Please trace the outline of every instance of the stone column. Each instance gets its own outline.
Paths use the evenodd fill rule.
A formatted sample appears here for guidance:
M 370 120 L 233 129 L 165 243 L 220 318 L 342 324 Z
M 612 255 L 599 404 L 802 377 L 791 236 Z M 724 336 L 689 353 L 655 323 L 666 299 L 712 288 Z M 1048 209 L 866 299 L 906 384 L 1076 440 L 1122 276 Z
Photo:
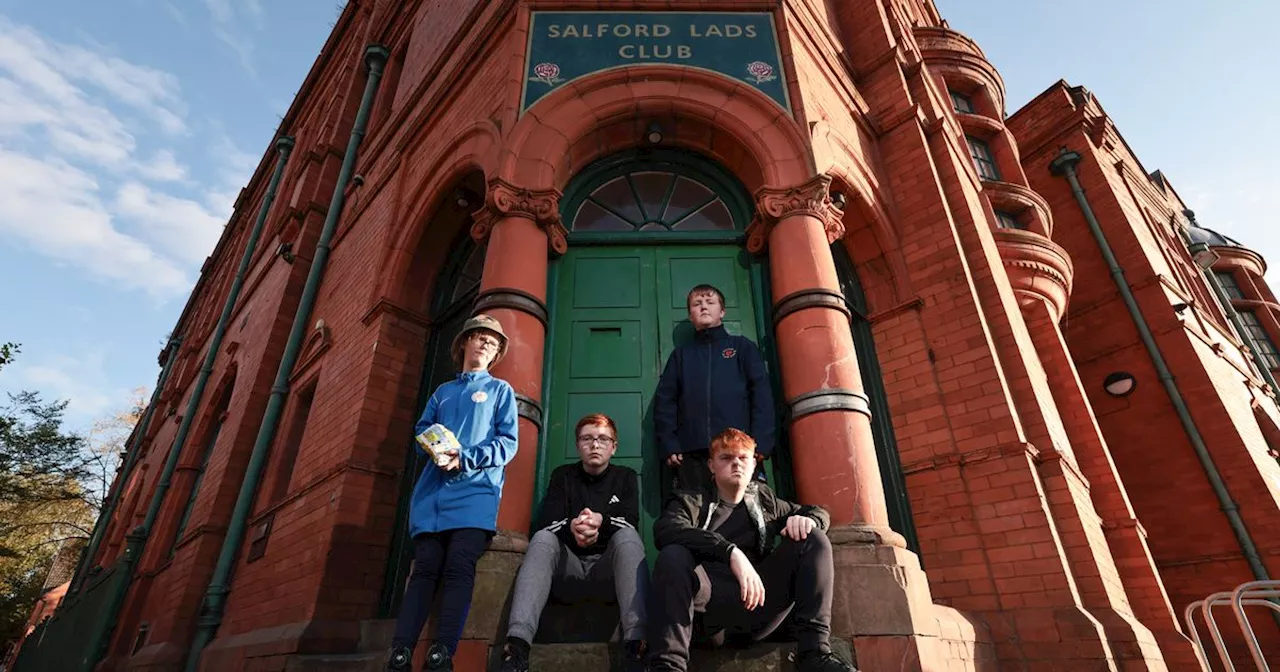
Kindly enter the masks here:
M 748 250 L 754 253 L 768 251 L 774 304 L 773 310 L 798 498 L 803 503 L 821 505 L 831 513 L 836 572 L 832 635 L 853 642 L 861 669 L 920 670 L 939 657 L 938 624 L 925 576 L 915 555 L 906 549 L 903 537 L 890 529 L 871 427 L 871 411 L 861 381 L 850 325 L 850 313 L 841 294 L 829 245 L 844 235 L 842 213 L 829 201 L 830 176 L 820 175 L 800 186 L 760 189 L 757 193 L 757 218 L 748 232 Z
M 566 248 L 565 232 L 559 217 L 559 192 L 555 190 L 528 190 L 495 178 L 490 181 L 484 207 L 475 214 L 471 235 L 478 242 L 489 241 L 479 294 L 473 313 L 485 312 L 499 320 L 510 339 L 504 359 L 493 370 L 494 375 L 509 382 L 516 391 L 520 416 L 518 453 L 508 469 L 497 523 L 500 531 L 522 539 L 530 523 L 538 441 L 542 420 L 541 395 L 544 347 L 547 323 L 546 291 L 549 254 L 562 254 Z

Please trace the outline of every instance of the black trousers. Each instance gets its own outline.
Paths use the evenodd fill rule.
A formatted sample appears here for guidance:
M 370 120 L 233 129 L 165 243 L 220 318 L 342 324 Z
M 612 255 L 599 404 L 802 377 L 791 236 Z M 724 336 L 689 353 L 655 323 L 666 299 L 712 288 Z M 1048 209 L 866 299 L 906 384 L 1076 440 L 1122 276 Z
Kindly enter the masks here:
M 823 532 L 814 529 L 803 542 L 785 538 L 771 554 L 755 566 L 765 588 L 765 605 L 748 612 L 741 602 L 739 583 L 727 564 L 720 562 L 699 562 L 687 548 L 677 545 L 663 547 L 654 567 L 652 602 L 649 608 L 650 669 L 685 672 L 696 619 L 702 633 L 713 644 L 728 642 L 747 644 L 768 638 L 789 618 L 800 651 L 829 650 L 831 611 L 834 573 L 831 544 Z
M 438 585 L 443 582 L 440 611 L 437 620 L 435 642 L 445 645 L 451 655 L 455 651 L 468 615 L 474 586 L 476 564 L 488 546 L 492 532 L 475 528 L 461 528 L 444 532 L 420 534 L 414 537 L 415 551 L 413 567 L 399 612 L 391 647 L 413 649 L 428 619 Z

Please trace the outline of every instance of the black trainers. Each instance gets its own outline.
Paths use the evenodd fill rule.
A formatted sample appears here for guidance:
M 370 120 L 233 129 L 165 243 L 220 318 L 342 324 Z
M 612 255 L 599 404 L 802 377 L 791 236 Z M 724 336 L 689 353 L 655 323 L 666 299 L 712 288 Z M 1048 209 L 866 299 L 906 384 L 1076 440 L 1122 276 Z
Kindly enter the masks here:
M 797 672 L 858 672 L 854 666 L 846 662 L 830 651 L 814 650 L 796 654 L 795 665 Z
M 500 672 L 529 672 L 529 662 L 528 655 L 523 651 L 509 644 L 504 647 Z
M 428 651 L 423 669 L 428 672 L 452 672 L 453 668 L 452 657 L 448 650 L 443 644 L 437 643 L 433 643 Z
M 631 640 L 626 642 L 625 646 L 624 663 L 624 672 L 647 672 L 647 668 L 645 659 L 647 651 L 646 641 L 642 640 Z
M 409 672 L 412 661 L 412 650 L 408 648 L 393 648 L 390 653 L 389 659 L 385 668 L 386 672 Z

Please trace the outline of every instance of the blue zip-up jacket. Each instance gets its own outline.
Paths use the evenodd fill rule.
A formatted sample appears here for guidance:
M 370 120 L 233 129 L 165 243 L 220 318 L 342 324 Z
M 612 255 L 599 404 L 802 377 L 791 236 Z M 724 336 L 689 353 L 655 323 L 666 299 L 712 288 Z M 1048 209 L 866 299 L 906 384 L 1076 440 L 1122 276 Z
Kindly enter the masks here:
M 518 440 L 516 399 L 512 387 L 505 381 L 483 372 L 461 372 L 456 379 L 439 386 L 428 401 L 425 410 L 415 426 L 415 435 L 437 422 L 452 430 L 461 445 L 459 471 L 447 473 L 430 461 L 415 483 L 410 506 L 410 536 L 462 528 L 496 529 L 497 511 L 503 488 L 505 467 L 517 452 Z
M 730 426 L 748 433 L 757 442 L 757 452 L 766 457 L 772 454 L 775 441 L 775 412 L 770 384 L 763 358 L 756 344 L 746 337 L 729 334 L 722 325 L 697 332 L 693 341 L 677 348 L 668 359 L 654 395 L 653 411 L 656 439 L 661 456 L 709 450 L 711 439 Z

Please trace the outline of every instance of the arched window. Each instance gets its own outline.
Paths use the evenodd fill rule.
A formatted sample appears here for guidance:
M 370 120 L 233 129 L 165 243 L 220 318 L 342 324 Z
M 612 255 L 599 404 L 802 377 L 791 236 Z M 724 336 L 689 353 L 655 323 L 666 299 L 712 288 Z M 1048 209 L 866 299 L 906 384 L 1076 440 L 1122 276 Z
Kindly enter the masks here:
M 625 153 L 607 158 L 585 169 L 565 191 L 569 196 L 563 206 L 562 215 L 572 234 L 608 234 L 645 233 L 700 235 L 720 233 L 734 235 L 745 229 L 749 219 L 750 207 L 739 195 L 746 191 L 727 172 L 703 158 L 672 150 L 652 150 L 641 152 Z

